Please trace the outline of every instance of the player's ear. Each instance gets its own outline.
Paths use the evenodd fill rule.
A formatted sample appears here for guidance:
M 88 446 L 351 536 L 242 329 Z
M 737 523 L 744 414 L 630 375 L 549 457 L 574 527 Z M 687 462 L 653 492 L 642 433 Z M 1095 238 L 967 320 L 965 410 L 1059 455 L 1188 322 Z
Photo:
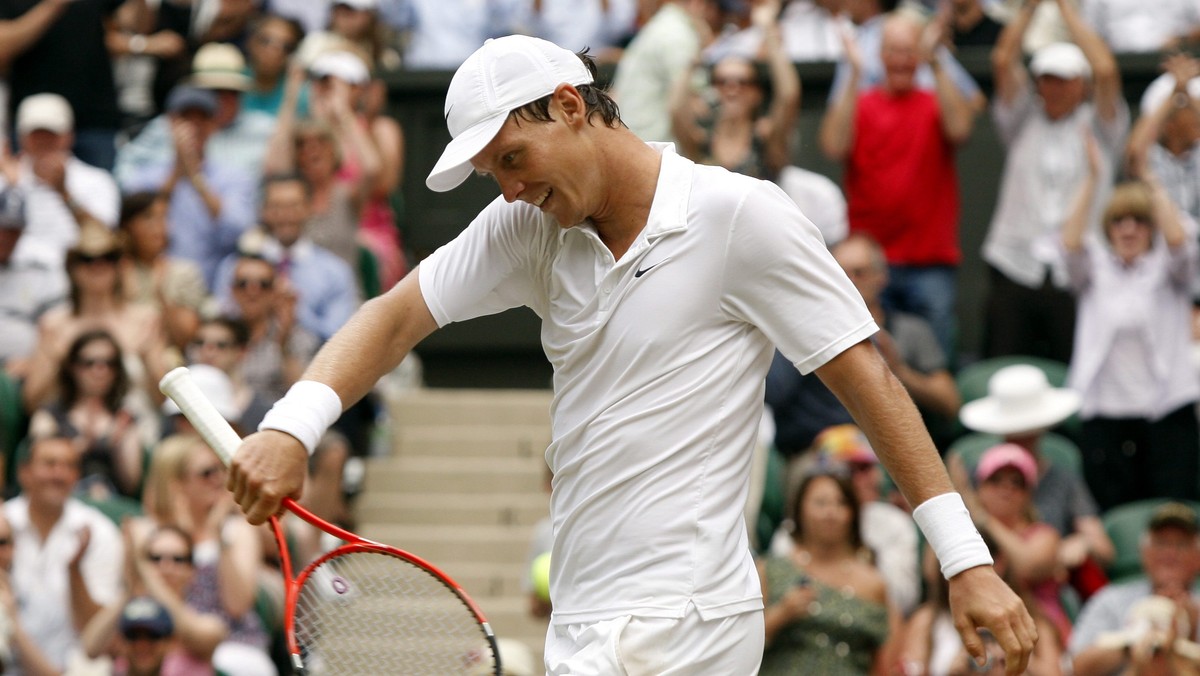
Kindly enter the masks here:
M 560 119 L 571 125 L 586 122 L 586 104 L 578 90 L 570 84 L 562 83 L 557 86 L 551 97 L 551 107 L 558 109 Z

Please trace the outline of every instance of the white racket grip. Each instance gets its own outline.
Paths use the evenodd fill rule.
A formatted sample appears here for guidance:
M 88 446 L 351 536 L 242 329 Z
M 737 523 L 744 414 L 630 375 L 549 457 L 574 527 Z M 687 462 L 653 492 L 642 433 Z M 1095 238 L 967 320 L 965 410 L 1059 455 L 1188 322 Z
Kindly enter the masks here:
M 181 411 L 205 441 L 217 454 L 226 466 L 230 465 L 234 454 L 241 443 L 241 438 L 194 382 L 187 367 L 178 367 L 167 373 L 159 382 L 159 390 L 177 404 Z

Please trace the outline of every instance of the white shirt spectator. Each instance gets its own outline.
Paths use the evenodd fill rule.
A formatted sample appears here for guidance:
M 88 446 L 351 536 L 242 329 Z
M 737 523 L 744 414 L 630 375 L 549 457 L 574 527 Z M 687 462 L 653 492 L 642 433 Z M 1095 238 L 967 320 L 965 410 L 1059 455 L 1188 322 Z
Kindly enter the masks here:
M 12 587 L 17 596 L 21 622 L 39 648 L 61 669 L 79 644 L 79 635 L 73 627 L 69 586 L 68 563 L 78 550 L 80 529 L 87 528 L 91 536 L 82 563 L 82 574 L 92 599 L 103 607 L 116 603 L 121 592 L 124 557 L 122 537 L 114 523 L 97 510 L 74 499 L 66 501 L 63 514 L 44 542 L 30 521 L 28 500 L 19 496 L 4 503 L 5 513 L 12 526 L 14 537 L 14 560 L 12 574 Z
M 79 225 L 62 198 L 57 192 L 34 175 L 30 162 L 26 158 L 21 164 L 19 183 L 25 195 L 27 225 L 13 253 L 13 260 L 22 263 L 39 263 L 59 269 L 64 267 L 66 251 L 78 242 Z M 74 157 L 69 157 L 66 164 L 65 180 L 67 193 L 85 210 L 110 228 L 115 227 L 119 216 L 120 194 L 114 179 L 107 171 L 90 165 Z
M 387 22 L 410 35 L 408 45 L 404 57 L 404 68 L 411 70 L 454 70 L 489 38 L 511 33 L 517 18 L 517 0 L 399 0 L 379 9 Z
M 693 25 L 693 19 L 684 8 L 675 3 L 669 3 L 661 7 L 627 47 L 617 67 L 612 84 L 613 97 L 620 107 L 622 119 L 633 132 L 646 141 L 673 141 L 669 112 L 669 102 L 671 87 L 690 66 L 701 45 Z
M 604 3 L 599 0 L 541 0 L 540 13 L 534 10 L 534 0 L 523 0 L 523 6 L 519 7 L 517 23 L 523 33 L 542 38 L 575 52 L 588 48 L 591 55 L 598 55 L 606 48 L 614 46 L 621 38 L 634 30 L 637 0 L 608 0 Z
M 840 35 L 841 24 L 849 22 L 831 14 L 811 0 L 798 0 L 787 5 L 779 19 L 780 28 L 782 33 L 784 48 L 790 59 L 795 62 L 836 61 L 840 59 L 844 52 Z

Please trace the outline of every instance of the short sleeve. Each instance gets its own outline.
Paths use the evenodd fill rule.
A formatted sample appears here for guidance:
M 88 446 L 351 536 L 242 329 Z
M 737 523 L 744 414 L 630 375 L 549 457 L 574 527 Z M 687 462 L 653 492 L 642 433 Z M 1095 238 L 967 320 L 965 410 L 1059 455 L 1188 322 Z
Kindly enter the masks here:
M 745 195 L 735 211 L 730 232 L 723 278 L 722 310 L 760 329 L 802 373 L 809 373 L 849 347 L 875 333 L 877 328 L 858 292 L 826 248 L 816 227 L 800 213 L 794 202 L 774 184 L 758 181 Z

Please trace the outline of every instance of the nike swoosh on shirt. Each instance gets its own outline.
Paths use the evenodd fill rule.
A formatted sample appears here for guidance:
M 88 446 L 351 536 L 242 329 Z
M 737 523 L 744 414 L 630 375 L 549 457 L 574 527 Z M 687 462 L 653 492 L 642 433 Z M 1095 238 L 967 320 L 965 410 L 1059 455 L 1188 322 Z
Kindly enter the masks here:
M 649 271 L 663 262 L 661 260 L 650 266 L 640 269 L 635 272 L 635 278 L 640 278 L 644 274 Z

